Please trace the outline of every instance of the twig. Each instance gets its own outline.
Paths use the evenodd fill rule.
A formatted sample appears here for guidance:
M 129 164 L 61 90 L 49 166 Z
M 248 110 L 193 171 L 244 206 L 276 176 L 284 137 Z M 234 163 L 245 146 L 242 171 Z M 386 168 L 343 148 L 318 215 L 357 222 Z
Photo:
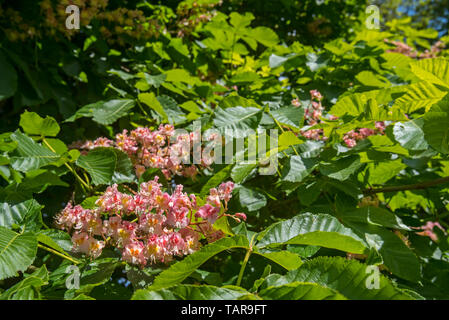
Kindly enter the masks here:
M 387 192 L 392 192 L 410 190 L 424 189 L 437 185 L 447 183 L 449 182 L 449 177 L 442 177 L 444 178 L 440 178 L 433 180 L 414 184 L 395 186 L 391 186 L 379 188 L 369 188 L 362 191 L 366 195 Z

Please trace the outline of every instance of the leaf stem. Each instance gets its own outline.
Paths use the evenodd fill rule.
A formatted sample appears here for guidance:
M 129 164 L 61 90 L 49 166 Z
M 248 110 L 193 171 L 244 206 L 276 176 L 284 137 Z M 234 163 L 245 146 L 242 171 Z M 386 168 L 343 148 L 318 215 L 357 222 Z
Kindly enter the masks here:
M 236 284 L 238 286 L 240 286 L 246 266 L 253 250 L 253 243 L 255 235 L 253 235 L 249 247 L 246 252 L 246 254 L 242 263 L 242 264 L 238 277 Z
M 271 113 L 271 112 L 268 111 L 268 112 L 271 117 L 275 122 L 280 129 L 283 134 L 285 132 L 281 125 L 278 121 Z M 297 156 L 299 156 L 299 155 L 296 149 L 292 146 L 291 147 Z M 285 155 L 288 157 L 286 153 L 283 151 L 282 151 L 284 154 Z
M 403 191 L 407 190 L 411 190 L 424 189 L 437 185 L 447 183 L 449 182 L 449 177 L 442 177 L 444 178 L 439 178 L 434 180 L 422 182 L 414 184 L 404 185 L 395 186 L 391 186 L 379 188 L 370 188 L 363 190 L 363 193 L 367 195 L 371 194 L 387 192 Z
M 38 247 L 54 254 L 59 256 L 60 257 L 70 261 L 75 264 L 79 264 L 80 262 L 74 259 L 59 252 L 55 250 L 48 247 L 44 246 L 39 243 L 38 246 Z
M 91 188 L 76 172 L 66 161 L 64 164 L 74 175 L 80 182 L 81 184 L 87 188 L 87 190 L 90 190 Z M 56 152 L 47 141 L 43 136 L 42 139 L 42 140 L 45 144 L 52 152 L 56 153 Z

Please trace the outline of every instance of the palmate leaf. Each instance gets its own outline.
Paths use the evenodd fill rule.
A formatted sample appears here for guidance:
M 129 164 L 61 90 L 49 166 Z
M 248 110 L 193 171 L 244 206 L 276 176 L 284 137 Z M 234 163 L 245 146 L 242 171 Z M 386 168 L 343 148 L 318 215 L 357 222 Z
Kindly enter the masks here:
M 334 290 L 318 284 L 309 282 L 293 282 L 285 284 L 278 286 L 272 286 L 267 288 L 260 291 L 258 295 L 264 299 L 269 300 L 346 300 L 345 297 Z
M 37 238 L 33 233 L 27 232 L 20 234 L 6 228 L 0 226 L 0 280 L 14 276 L 19 271 L 25 271 L 31 264 L 34 260 L 37 252 Z
M 313 245 L 340 250 L 353 253 L 363 253 L 366 247 L 365 242 L 356 234 L 350 229 L 342 225 L 336 218 L 326 214 L 317 214 L 306 213 L 295 216 L 291 219 L 275 223 L 259 234 L 257 246 L 263 247 L 286 244 L 292 244 Z
M 201 265 L 212 257 L 221 252 L 229 249 L 238 248 L 247 249 L 249 246 L 249 242 L 247 238 L 243 236 L 235 236 L 231 238 L 224 238 L 207 245 L 196 252 L 186 257 L 185 259 L 174 264 L 170 267 L 162 272 L 157 278 L 156 276 L 154 283 L 148 288 L 152 290 L 156 290 L 173 286 L 183 281 Z
M 17 142 L 18 145 L 16 150 L 20 156 L 15 156 L 11 157 L 11 164 L 14 169 L 19 171 L 26 172 L 32 170 L 37 169 L 48 164 L 50 164 L 58 160 L 60 156 L 39 144 L 34 141 L 29 137 L 17 130 L 14 134 L 11 135 L 11 139 Z
M 356 260 L 348 260 L 341 257 L 318 257 L 304 263 L 300 268 L 289 272 L 283 276 L 277 274 L 269 275 L 260 288 L 281 286 L 293 282 L 311 282 L 324 287 L 332 289 L 348 299 L 367 300 L 372 300 L 376 299 L 385 300 L 414 300 L 411 296 L 395 286 L 390 280 L 381 274 L 379 274 L 379 284 L 378 289 L 370 285 L 376 284 L 372 280 L 373 273 L 368 268 L 369 266 L 361 263 Z
M 114 172 L 116 164 L 117 157 L 115 152 L 110 148 L 106 148 L 100 147 L 92 150 L 85 156 L 81 156 L 77 159 L 76 164 L 80 167 L 84 168 L 90 175 L 92 179 L 92 182 L 94 185 L 107 184 L 111 182 Z
M 169 288 L 157 290 L 140 289 L 135 292 L 131 300 L 235 300 L 240 298 L 253 296 L 252 294 L 241 288 L 235 287 L 231 288 L 219 287 L 207 285 L 179 285 Z

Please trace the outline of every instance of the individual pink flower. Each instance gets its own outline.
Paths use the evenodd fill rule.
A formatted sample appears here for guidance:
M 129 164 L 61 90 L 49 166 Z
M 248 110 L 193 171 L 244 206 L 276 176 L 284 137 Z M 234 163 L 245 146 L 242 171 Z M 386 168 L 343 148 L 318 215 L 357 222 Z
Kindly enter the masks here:
M 140 241 L 135 241 L 128 243 L 124 248 L 122 255 L 123 260 L 128 262 L 132 264 L 138 265 L 145 266 L 147 261 L 146 260 L 144 253 L 145 253 L 145 248 L 142 242 Z
M 138 228 L 145 233 L 150 234 L 157 234 L 159 235 L 163 233 L 163 227 L 162 227 L 165 222 L 167 218 L 163 215 L 161 214 L 147 213 L 148 214 L 143 214 L 139 216 L 139 224 Z
M 210 191 L 209 195 L 206 200 L 207 202 L 207 203 L 211 204 L 216 207 L 221 207 L 220 196 L 217 189 L 215 188 L 211 188 Z
M 91 257 L 96 258 L 101 255 L 102 250 L 104 247 L 104 242 L 91 237 L 85 232 L 76 233 L 72 236 L 73 250 L 74 252 L 78 252 L 86 254 Z
M 230 200 L 232 196 L 232 192 L 234 188 L 234 183 L 230 181 L 228 181 L 228 182 L 220 184 L 218 189 L 218 193 L 220 200 L 224 200 L 226 203 Z
M 239 219 L 241 219 L 245 221 L 246 221 L 247 217 L 244 213 L 235 213 L 234 216 Z
M 413 228 L 415 229 L 419 229 L 424 231 L 418 232 L 417 233 L 417 234 L 422 236 L 426 236 L 430 237 L 433 241 L 437 241 L 439 239 L 438 238 L 437 234 L 432 230 L 436 227 L 443 231 L 444 234 L 446 234 L 446 232 L 442 226 L 437 222 L 428 221 L 424 226 Z
M 291 103 L 293 106 L 298 107 L 301 105 L 301 104 L 298 98 L 296 98 L 292 100 Z
M 320 101 L 324 98 L 323 97 L 320 92 L 317 91 L 319 90 L 310 90 L 310 94 L 312 99 L 318 99 L 316 100 Z
M 206 220 L 210 223 L 213 224 L 216 220 L 218 217 L 218 213 L 220 212 L 220 208 L 218 207 L 214 207 L 209 204 L 205 204 L 204 206 L 200 207 L 196 213 L 195 212 L 195 216 Z

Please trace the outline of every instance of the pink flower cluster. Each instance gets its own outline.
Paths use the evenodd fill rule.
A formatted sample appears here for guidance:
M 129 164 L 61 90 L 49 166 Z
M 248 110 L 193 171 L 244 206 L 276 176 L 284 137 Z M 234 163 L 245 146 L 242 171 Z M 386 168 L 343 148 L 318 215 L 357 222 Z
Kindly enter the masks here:
M 304 113 L 305 124 L 311 126 L 318 124 L 321 120 L 320 119 L 323 113 L 324 109 L 321 102 L 323 98 L 322 94 L 316 90 L 310 90 L 311 102 L 311 107 L 306 108 Z M 323 129 L 308 129 L 310 130 L 301 131 L 301 135 L 307 139 L 316 140 L 328 140 L 323 134 Z M 299 106 L 300 104 L 298 99 L 292 100 L 292 105 Z M 336 117 L 332 117 L 333 120 Z
M 384 42 L 394 45 L 396 47 L 385 52 L 391 52 L 400 53 L 407 56 L 411 58 L 426 59 L 431 58 L 435 58 L 441 50 L 445 48 L 445 44 L 441 41 L 438 41 L 432 45 L 430 50 L 426 49 L 423 53 L 420 53 L 416 50 L 405 43 L 398 41 L 391 41 L 387 39 L 384 39 Z
M 114 147 L 120 149 L 128 155 L 135 166 L 136 174 L 139 178 L 144 173 L 147 168 L 159 168 L 168 180 L 173 175 L 181 175 L 187 177 L 194 177 L 198 172 L 198 168 L 194 165 L 184 165 L 181 160 L 191 155 L 193 143 L 197 137 L 192 133 L 177 136 L 174 142 L 171 141 L 175 131 L 173 125 L 165 124 L 167 125 L 160 125 L 158 129 L 153 131 L 145 127 L 139 127 L 129 133 L 126 129 L 121 133 L 117 134 L 114 141 L 101 137 L 93 141 L 79 142 L 74 143 L 69 147 L 85 150 L 90 150 L 97 147 Z
M 129 194 L 120 192 L 117 185 L 110 186 L 97 200 L 95 209 L 85 209 L 79 205 L 73 206 L 70 202 L 55 219 L 59 228 L 72 232 L 73 252 L 81 252 L 93 258 L 99 257 L 103 249 L 108 244 L 116 247 L 121 251 L 123 260 L 144 267 L 147 263 L 170 262 L 174 257 L 191 254 L 199 248 L 201 235 L 211 242 L 224 236 L 223 232 L 214 228 L 213 224 L 220 216 L 225 215 L 233 218 L 237 221 L 246 220 L 246 215 L 242 213 L 232 215 L 226 214 L 228 201 L 231 199 L 234 186 L 232 182 L 223 183 L 217 188 L 211 189 L 204 205 L 198 206 L 196 195 L 183 192 L 183 186 L 179 184 L 171 195 L 162 191 L 156 175 L 155 179 L 141 184 L 137 193 Z M 129 216 L 136 216 L 134 220 L 129 221 Z M 101 219 L 104 215 L 108 219 Z M 98 240 L 95 236 L 103 238 Z
M 347 146 L 347 147 L 352 148 L 358 143 L 356 142 L 365 139 L 370 136 L 378 134 L 383 134 L 385 129 L 385 123 L 382 121 L 377 121 L 375 124 L 375 129 L 363 128 L 361 128 L 357 130 L 352 130 L 348 132 L 344 135 L 343 140 Z
M 433 241 L 437 241 L 438 239 L 438 237 L 434 231 L 433 232 L 434 227 L 438 227 L 439 229 L 443 231 L 444 234 L 446 234 L 446 232 L 441 225 L 437 222 L 428 221 L 424 226 L 418 227 L 414 227 L 414 229 L 424 230 L 420 232 L 417 232 L 417 234 L 422 236 L 426 236 L 430 237 Z

